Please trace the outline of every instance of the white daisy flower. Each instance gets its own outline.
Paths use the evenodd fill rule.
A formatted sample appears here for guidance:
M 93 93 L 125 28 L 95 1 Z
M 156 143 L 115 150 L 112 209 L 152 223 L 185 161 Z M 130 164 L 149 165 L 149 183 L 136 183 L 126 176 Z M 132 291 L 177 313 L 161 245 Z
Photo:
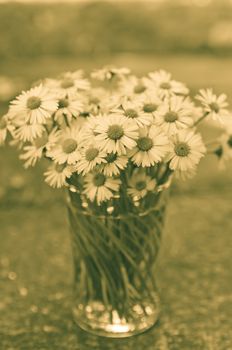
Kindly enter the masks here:
M 136 96 L 137 97 L 142 94 L 147 90 L 147 86 L 145 78 L 138 78 L 135 76 L 130 75 L 130 76 L 126 78 L 119 82 L 119 93 L 123 96 L 127 96 L 131 98 Z
M 92 115 L 96 115 L 100 113 L 105 115 L 105 113 L 109 114 L 111 110 L 120 106 L 122 98 L 120 95 L 115 92 L 113 93 L 115 94 L 110 94 L 110 92 L 105 89 L 101 88 L 93 88 L 85 95 L 83 99 L 84 103 L 83 111 L 81 114 L 83 117 Z
M 136 140 L 138 136 L 138 129 L 136 123 L 135 123 L 122 115 L 112 114 L 111 115 L 102 117 L 98 119 L 98 124 L 96 127 L 95 131 L 97 135 L 96 137 L 96 141 L 99 145 L 101 149 L 108 153 L 118 153 L 119 155 L 126 154 L 127 150 L 132 149 L 136 144 Z
M 72 118 L 76 118 L 80 113 L 83 109 L 83 105 L 81 101 L 80 97 L 76 96 L 75 98 L 71 97 L 67 97 L 66 95 L 60 95 L 58 98 L 58 109 L 55 113 L 54 115 L 54 119 L 61 125 L 65 123 L 65 118 L 68 123 L 72 122 Z
M 13 133 L 15 128 L 12 124 L 7 114 L 0 118 L 0 145 L 4 144 L 5 141 L 7 137 L 9 131 L 11 134 Z
M 153 116 L 153 120 L 155 118 L 157 114 L 159 114 L 160 109 L 162 109 L 164 104 L 165 104 L 165 101 L 163 101 L 159 98 L 154 90 L 147 90 L 141 97 L 142 109 L 144 113 L 149 114 Z
M 92 88 L 91 91 L 90 89 L 84 99 L 84 107 L 83 111 L 86 112 L 88 112 L 90 116 L 90 114 L 94 114 L 94 115 L 98 114 L 101 109 L 101 105 L 103 100 L 106 98 L 108 99 L 109 97 L 110 96 L 108 91 L 102 88 Z
M 223 123 L 223 119 L 229 115 L 229 111 L 227 109 L 228 106 L 227 97 L 225 94 L 222 94 L 217 97 L 216 94 L 213 93 L 212 89 L 201 89 L 196 97 L 196 99 L 200 101 L 203 106 L 205 114 L 207 112 L 207 116 L 212 118 L 214 120 Z
M 122 110 L 116 110 L 117 113 L 121 113 L 128 118 L 134 121 L 137 125 L 139 127 L 150 126 L 153 121 L 153 116 L 150 114 L 142 112 L 144 111 L 140 108 L 142 107 L 141 103 L 134 103 L 130 101 L 127 101 L 122 103 Z
M 28 91 L 24 92 L 15 99 L 11 104 L 9 112 L 12 116 L 14 118 L 20 117 L 22 115 L 25 119 L 25 121 L 34 124 L 46 124 L 47 119 L 51 118 L 51 115 L 57 110 L 58 106 L 57 100 L 51 92 L 45 87 L 42 84 L 32 88 Z
M 168 159 L 170 162 L 170 166 L 169 164 L 170 169 L 180 171 L 187 171 L 195 168 L 195 166 L 199 163 L 200 159 L 204 156 L 206 152 L 206 148 L 201 138 L 200 134 L 196 134 L 192 131 L 186 130 L 181 130 L 176 134 L 172 136 L 172 140 L 171 150 Z
M 23 148 L 24 152 L 24 153 L 19 156 L 20 159 L 24 161 L 25 161 L 24 166 L 26 168 L 35 166 L 36 162 L 40 159 L 42 158 L 43 152 L 43 147 L 38 148 L 34 145 L 28 145 Z
M 91 75 L 92 78 L 95 79 L 102 81 L 107 80 L 111 80 L 115 77 L 119 78 L 119 79 L 130 73 L 130 70 L 127 68 L 118 68 L 110 66 L 107 66 L 100 69 L 98 69 L 92 72 Z
M 170 94 L 183 95 L 187 95 L 189 92 L 188 88 L 182 83 L 174 80 L 172 80 L 172 75 L 164 70 L 160 70 L 158 71 L 152 72 L 148 74 L 150 81 L 149 80 L 149 79 L 146 81 L 149 86 L 156 89 L 158 94 L 161 98 L 163 98 L 170 95 Z
M 120 108 L 121 105 L 124 98 L 119 94 L 115 91 L 114 94 L 105 94 L 105 95 L 101 100 L 100 104 L 99 105 L 99 109 L 100 113 L 105 114 L 109 114 L 113 111 L 112 110 Z
M 138 171 L 140 172 L 134 172 L 134 173 L 128 182 L 128 187 L 127 191 L 130 196 L 136 201 L 146 196 L 148 192 L 152 191 L 155 189 L 156 185 L 157 184 L 155 179 L 153 179 L 144 172 Z
M 93 169 L 98 165 L 107 161 L 103 158 L 106 156 L 105 152 L 101 151 L 98 146 L 97 146 L 93 144 L 90 144 L 86 146 L 88 147 L 83 147 L 80 151 L 80 158 L 77 163 L 76 168 L 78 173 L 82 173 L 84 175 L 89 172 Z
M 46 79 L 45 81 L 45 85 L 57 92 L 63 94 L 70 96 L 74 95 L 79 92 L 89 90 L 90 86 L 90 84 L 88 80 L 83 78 L 83 71 L 79 70 L 76 71 L 63 73 L 60 79 Z
M 27 116 L 26 118 L 25 114 L 21 114 L 16 116 L 11 113 L 10 114 L 10 110 L 11 106 L 9 109 L 8 115 L 8 119 L 15 128 L 19 127 L 26 124 L 31 124 L 29 123 L 31 122 L 27 121 Z M 42 124 L 38 124 L 41 126 L 42 126 Z
M 27 141 L 31 142 L 35 139 L 42 136 L 43 133 L 45 129 L 43 125 L 41 124 L 31 124 L 27 122 L 28 123 L 24 123 L 18 126 L 13 133 L 13 137 L 18 140 L 20 141 L 27 142 Z
M 101 167 L 102 170 L 104 175 L 108 176 L 119 175 L 121 170 L 125 169 L 127 165 L 128 161 L 128 157 L 124 155 L 119 155 L 116 153 L 108 153 L 105 158 L 106 162 L 107 163 L 102 164 Z
M 181 96 L 172 96 L 167 101 L 162 107 L 156 115 L 155 124 L 160 127 L 161 127 L 164 132 L 168 135 L 175 134 L 178 130 L 183 129 L 189 128 L 189 127 L 193 126 L 194 120 L 193 122 L 194 107 L 189 98 L 184 98 Z
M 43 154 L 44 148 L 46 144 L 47 140 L 46 134 L 40 138 L 36 139 L 33 143 L 34 144 L 26 145 L 23 149 L 24 153 L 19 156 L 20 159 L 24 161 L 25 161 L 24 165 L 26 169 L 27 168 L 31 166 L 35 166 L 36 162 L 40 159 L 41 159 Z
M 71 177 L 72 174 L 74 170 L 72 166 L 68 166 L 64 164 L 59 164 L 53 163 L 44 174 L 45 178 L 45 182 L 54 188 L 60 188 L 66 185 L 67 185 L 66 180 Z
M 46 156 L 47 156 L 53 159 L 56 163 L 61 164 L 67 163 L 69 165 L 75 164 L 80 158 L 79 143 L 79 130 L 75 128 L 67 128 L 63 130 L 62 130 L 56 144 L 49 150 L 46 152 Z
M 51 133 L 49 135 L 46 130 L 43 133 L 41 137 L 39 137 L 32 141 L 31 145 L 26 145 L 23 149 L 24 153 L 19 156 L 19 158 L 25 162 L 24 166 L 27 168 L 31 166 L 35 166 L 36 162 L 40 159 L 41 159 L 44 153 L 45 149 L 49 150 L 53 147 L 59 136 L 59 133 L 55 130 L 57 129 L 53 129 Z
M 137 166 L 148 167 L 152 166 L 157 163 L 163 160 L 167 153 L 170 149 L 170 143 L 166 135 L 154 126 L 149 127 L 151 128 L 144 128 L 139 131 L 139 137 L 136 145 L 132 150 L 128 152 L 128 155 Z
M 83 144 L 88 143 L 93 143 L 97 136 L 96 129 L 99 124 L 100 120 L 101 120 L 106 116 L 99 114 L 101 115 L 87 117 L 86 119 L 82 118 L 86 121 L 85 122 L 83 125 L 83 126 L 80 131 L 80 141 L 81 139 Z
M 86 194 L 87 198 L 91 201 L 92 201 L 96 200 L 98 205 L 105 201 L 110 199 L 114 196 L 115 192 L 118 192 L 120 185 L 120 180 L 105 176 L 104 174 L 96 172 L 94 172 L 86 175 L 84 179 L 84 189 L 83 193 Z

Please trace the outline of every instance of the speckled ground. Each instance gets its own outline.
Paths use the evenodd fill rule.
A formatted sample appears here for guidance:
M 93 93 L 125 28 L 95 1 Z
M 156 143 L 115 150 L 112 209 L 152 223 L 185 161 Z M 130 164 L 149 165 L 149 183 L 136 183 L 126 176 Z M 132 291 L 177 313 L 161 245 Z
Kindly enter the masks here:
M 157 277 L 162 303 L 162 313 L 158 324 L 147 333 L 130 339 L 118 340 L 110 340 L 89 335 L 77 328 L 73 322 L 71 313 L 72 301 L 72 261 L 65 207 L 61 193 L 53 192 L 41 180 L 35 181 L 41 171 L 24 173 L 11 150 L 0 151 L 0 160 L 7 159 L 8 172 L 2 167 L 0 192 L 0 303 L 0 350 L 63 350 L 133 350 L 161 350 L 165 349 L 176 350 L 232 350 L 232 275 L 231 271 L 232 241 L 232 185 L 227 174 L 220 175 L 223 185 L 217 187 L 214 180 L 206 181 L 203 173 L 187 186 L 175 185 L 169 208 L 167 222 L 157 272 Z

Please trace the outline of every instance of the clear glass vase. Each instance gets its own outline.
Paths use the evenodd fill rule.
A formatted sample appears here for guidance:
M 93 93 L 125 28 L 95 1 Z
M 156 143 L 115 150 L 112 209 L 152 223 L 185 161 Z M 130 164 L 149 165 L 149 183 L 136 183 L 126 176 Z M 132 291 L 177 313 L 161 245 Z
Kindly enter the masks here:
M 114 214 L 113 206 L 107 206 L 104 215 L 96 215 L 80 195 L 71 189 L 68 193 L 68 209 L 74 260 L 74 318 L 76 322 L 82 329 L 101 336 L 121 338 L 131 336 L 143 332 L 151 327 L 156 323 L 159 313 L 159 299 L 156 284 L 156 276 L 154 270 L 160 246 L 169 191 L 169 183 L 160 187 L 150 200 L 141 207 L 138 203 L 129 211 Z

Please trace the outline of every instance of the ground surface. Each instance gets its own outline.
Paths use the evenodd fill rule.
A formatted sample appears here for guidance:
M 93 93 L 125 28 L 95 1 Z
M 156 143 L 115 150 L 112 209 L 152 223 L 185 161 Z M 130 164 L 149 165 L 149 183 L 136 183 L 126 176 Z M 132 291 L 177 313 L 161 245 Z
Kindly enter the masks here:
M 76 328 L 72 321 L 71 311 L 72 301 L 72 261 L 65 207 L 61 193 L 50 190 L 42 181 L 42 169 L 24 171 L 13 150 L 0 149 L 0 243 L 0 349 L 7 350 L 63 350 L 105 350 L 160 350 L 164 349 L 177 350 L 232 350 L 232 281 L 231 264 L 232 242 L 232 183 L 231 174 L 232 166 L 228 167 L 227 172 L 218 172 L 215 158 L 210 158 L 202 163 L 198 177 L 184 184 L 175 183 L 171 199 L 161 253 L 158 265 L 157 276 L 162 302 L 162 312 L 159 324 L 146 334 L 127 340 L 107 340 L 88 335 Z M 114 60 L 120 64 L 129 65 L 140 73 L 162 66 L 173 71 L 178 79 L 186 81 L 195 89 L 201 86 L 214 85 L 217 90 L 230 92 L 232 84 L 229 78 L 230 60 L 187 58 L 129 58 L 128 62 L 121 57 Z M 66 69 L 76 68 L 75 62 L 57 60 L 53 62 L 49 59 L 32 63 L 28 65 L 19 62 L 17 66 L 10 63 L 4 67 L 4 73 L 24 79 L 27 83 L 42 75 L 53 74 Z M 94 66 L 94 62 L 86 62 L 87 68 Z

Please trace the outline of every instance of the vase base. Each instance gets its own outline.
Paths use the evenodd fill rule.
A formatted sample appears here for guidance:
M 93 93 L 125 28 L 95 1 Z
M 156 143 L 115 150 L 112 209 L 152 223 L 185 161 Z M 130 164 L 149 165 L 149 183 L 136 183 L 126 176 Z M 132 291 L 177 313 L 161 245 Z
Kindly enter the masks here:
M 142 333 L 154 326 L 158 319 L 159 313 L 159 302 L 157 297 L 155 303 L 141 306 L 142 305 L 135 305 L 130 309 L 130 314 L 127 318 L 119 317 L 118 313 L 114 310 L 110 313 L 101 302 L 94 302 L 90 303 L 86 306 L 79 304 L 73 311 L 75 321 L 79 327 L 88 332 L 97 335 L 112 338 L 123 338 L 130 337 L 134 335 Z

